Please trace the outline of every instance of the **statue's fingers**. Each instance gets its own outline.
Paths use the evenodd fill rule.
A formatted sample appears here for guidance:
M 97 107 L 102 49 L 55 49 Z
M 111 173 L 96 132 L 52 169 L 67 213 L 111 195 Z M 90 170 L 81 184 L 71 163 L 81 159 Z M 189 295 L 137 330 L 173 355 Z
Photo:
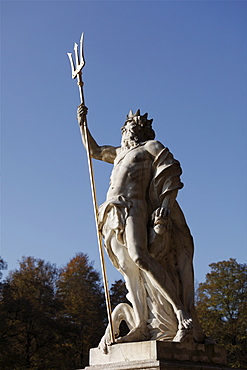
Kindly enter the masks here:
M 160 217 L 163 217 L 165 214 L 165 209 L 161 207 L 160 210 Z
M 155 217 L 158 217 L 160 212 L 160 208 L 157 208 L 155 211 Z

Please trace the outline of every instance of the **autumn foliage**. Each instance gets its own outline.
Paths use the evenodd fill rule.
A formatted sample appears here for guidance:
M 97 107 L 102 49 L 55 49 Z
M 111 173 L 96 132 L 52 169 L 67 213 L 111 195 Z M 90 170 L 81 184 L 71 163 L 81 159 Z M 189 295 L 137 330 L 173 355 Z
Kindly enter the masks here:
M 247 264 L 238 264 L 235 259 L 210 264 L 211 272 L 206 275 L 206 282 L 200 283 L 197 292 L 197 310 L 199 318 L 203 328 L 207 335 L 211 335 L 217 343 L 222 345 L 226 348 L 228 355 L 228 365 L 235 368 L 242 367 L 247 368 Z
M 99 273 L 95 271 L 87 256 L 83 254 L 78 254 L 62 269 L 58 270 L 56 266 L 39 259 L 28 257 L 21 260 L 19 269 L 9 274 L 5 281 L 1 283 L 0 326 L 1 335 L 0 344 L 0 368 L 4 370 L 11 369 L 57 369 L 62 370 L 82 368 L 88 364 L 88 349 L 97 345 L 104 331 L 106 323 L 106 316 L 103 291 L 101 285 Z
M 107 324 L 106 308 L 100 274 L 95 270 L 87 255 L 80 253 L 70 260 L 67 265 L 59 269 L 53 264 L 31 257 L 23 257 L 19 264 L 19 269 L 9 273 L 5 279 L 0 283 L 0 369 L 7 370 L 22 370 L 26 369 L 39 370 L 64 370 L 81 369 L 88 365 L 89 349 L 98 345 Z M 234 258 L 229 260 L 210 264 L 211 272 L 206 275 L 206 282 L 199 284 L 197 291 L 197 310 L 200 321 L 206 334 L 213 337 L 218 344 L 222 345 L 227 349 L 228 357 L 228 365 L 236 368 L 241 367 L 247 367 L 247 268 L 246 264 L 238 264 Z M 118 280 L 112 286 L 110 292 L 113 309 L 119 302 L 126 302 L 126 288 L 123 280 Z M 0 258 L 0 281 L 2 277 L 1 270 L 6 269 L 6 263 Z M 123 325 L 121 329 L 123 334 L 128 330 Z

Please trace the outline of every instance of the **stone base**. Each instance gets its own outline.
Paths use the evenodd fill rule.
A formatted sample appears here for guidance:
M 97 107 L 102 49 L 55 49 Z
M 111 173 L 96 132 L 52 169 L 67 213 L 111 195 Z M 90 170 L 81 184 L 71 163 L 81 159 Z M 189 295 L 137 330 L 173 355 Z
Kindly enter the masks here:
M 157 341 L 140 342 L 115 344 L 109 347 L 109 354 L 103 354 L 98 348 L 90 349 L 90 366 L 85 368 L 88 370 L 101 370 L 105 369 L 114 370 L 142 370 L 146 369 L 153 370 L 191 370 L 218 370 L 222 369 L 226 370 L 226 353 L 225 349 L 216 345 L 207 345 L 190 343 L 161 342 Z
M 233 369 L 223 366 L 210 365 L 190 363 L 184 364 L 186 363 L 174 363 L 159 361 L 141 361 L 139 362 L 132 362 L 128 364 L 117 363 L 114 365 L 104 364 L 106 365 L 99 365 L 87 367 L 83 370 L 231 370 Z

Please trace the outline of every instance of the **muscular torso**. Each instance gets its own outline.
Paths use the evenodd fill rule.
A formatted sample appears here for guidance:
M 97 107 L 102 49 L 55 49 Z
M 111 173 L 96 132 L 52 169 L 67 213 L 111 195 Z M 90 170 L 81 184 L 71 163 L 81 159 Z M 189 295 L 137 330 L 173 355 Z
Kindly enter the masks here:
M 110 187 L 107 194 L 107 199 L 120 195 L 123 195 L 129 199 L 134 200 L 145 200 L 148 187 L 151 180 L 152 170 L 152 163 L 154 158 L 150 152 L 146 150 L 146 144 L 141 144 L 135 148 L 125 151 L 120 151 L 116 158 L 114 162 L 114 167 L 111 176 Z

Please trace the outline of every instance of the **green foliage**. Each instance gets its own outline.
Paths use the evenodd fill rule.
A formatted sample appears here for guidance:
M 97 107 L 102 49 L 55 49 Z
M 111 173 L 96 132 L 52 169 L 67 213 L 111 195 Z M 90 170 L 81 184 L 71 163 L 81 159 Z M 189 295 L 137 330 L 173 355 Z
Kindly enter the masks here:
M 126 296 L 128 292 L 126 288 L 125 282 L 122 280 L 120 279 L 114 282 L 110 290 L 110 293 L 112 309 L 113 309 L 120 303 L 131 303 L 127 300 Z
M 114 282 L 111 287 L 110 292 L 112 310 L 120 303 L 126 303 L 130 304 L 130 303 L 126 297 L 126 296 L 128 292 L 124 281 L 120 279 Z M 120 336 L 126 336 L 129 331 L 129 329 L 125 321 L 122 321 L 120 325 Z
M 230 366 L 235 367 L 247 366 L 247 354 L 246 350 L 247 346 L 247 264 L 238 264 L 235 259 L 210 264 L 211 272 L 206 275 L 206 282 L 200 283 L 197 292 L 197 311 L 203 329 L 207 335 L 211 335 L 216 341 L 227 349 L 228 355 L 228 362 Z
M 7 264 L 0 256 L 0 281 L 2 279 L 2 275 L 3 275 L 1 271 L 7 269 Z
M 88 361 L 89 349 L 93 347 L 97 346 L 104 332 L 106 324 L 106 310 L 104 300 L 104 295 L 100 280 L 99 272 L 95 271 L 90 263 L 87 255 L 81 253 L 76 255 L 61 272 L 58 282 L 58 296 L 63 305 L 63 309 L 60 313 L 60 317 L 68 323 L 68 334 L 66 340 L 66 350 L 69 349 L 71 356 L 71 365 L 73 364 L 75 368 L 87 366 Z
M 80 254 L 74 258 L 60 271 L 53 265 L 42 260 L 29 257 L 21 259 L 19 269 L 9 274 L 5 281 L 1 285 L 0 320 L 0 368 L 4 370 L 22 370 L 26 369 L 39 370 L 43 369 L 47 370 L 52 369 L 67 370 L 85 367 L 88 363 L 88 356 L 89 348 L 97 346 L 104 332 L 106 321 L 104 298 L 98 272 L 94 270 L 86 255 Z
M 57 274 L 57 269 L 52 265 L 41 260 L 35 260 L 33 257 L 23 258 L 20 264 L 20 269 L 10 273 L 7 279 L 2 285 L 2 296 L 0 309 L 1 321 L 0 327 L 1 333 L 1 363 L 3 369 L 25 369 L 30 368 L 35 369 L 37 361 L 39 362 L 39 355 L 49 350 L 53 342 L 54 344 L 55 332 L 54 317 L 56 316 L 57 306 L 55 296 L 55 285 Z

